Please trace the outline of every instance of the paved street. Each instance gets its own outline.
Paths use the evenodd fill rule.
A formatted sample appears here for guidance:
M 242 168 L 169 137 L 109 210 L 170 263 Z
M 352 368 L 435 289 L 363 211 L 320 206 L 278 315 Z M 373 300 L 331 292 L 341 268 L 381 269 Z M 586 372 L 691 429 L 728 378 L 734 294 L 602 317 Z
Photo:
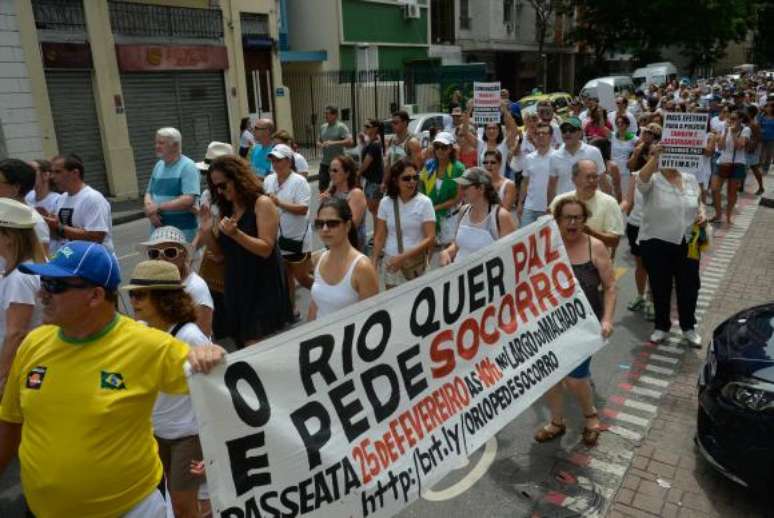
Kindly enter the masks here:
M 447 517 L 592 516 L 765 516 L 770 505 L 716 474 L 697 454 L 692 444 L 696 411 L 695 375 L 705 356 L 705 350 L 686 350 L 675 337 L 667 345 L 656 347 L 645 343 L 653 325 L 625 308 L 634 294 L 633 261 L 624 242 L 615 261 L 619 292 L 614 334 L 608 346 L 594 357 L 592 368 L 596 400 L 608 429 L 594 450 L 579 445 L 583 419 L 576 405 L 568 401 L 568 433 L 558 442 L 539 445 L 532 440 L 533 432 L 549 418 L 546 406 L 540 402 L 521 415 L 435 487 L 400 515 L 406 517 L 443 516 Z M 774 252 L 774 210 L 757 207 L 758 197 L 746 194 L 740 204 L 740 215 L 734 230 L 718 229 L 715 249 L 703 261 L 704 284 L 699 305 L 702 335 L 706 338 L 716 323 L 742 307 L 774 298 L 774 278 L 771 274 L 771 257 Z M 147 221 L 140 220 L 114 227 L 114 239 L 125 280 L 140 257 L 133 246 L 148 234 Z M 21 517 L 20 488 L 15 471 L 9 470 L 0 484 L 0 517 Z M 299 309 L 305 314 L 309 292 L 298 290 Z M 774 187 L 774 178 L 768 177 L 770 188 Z

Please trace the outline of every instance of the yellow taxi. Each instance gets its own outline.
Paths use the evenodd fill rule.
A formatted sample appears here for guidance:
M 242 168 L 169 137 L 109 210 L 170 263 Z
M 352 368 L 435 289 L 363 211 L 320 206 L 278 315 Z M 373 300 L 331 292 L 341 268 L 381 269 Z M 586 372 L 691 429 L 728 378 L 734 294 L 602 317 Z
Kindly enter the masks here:
M 518 100 L 522 110 L 534 105 L 536 107 L 537 103 L 543 100 L 547 100 L 551 101 L 555 112 L 559 117 L 564 118 L 568 116 L 570 102 L 572 98 L 571 94 L 563 92 L 552 93 L 526 96 Z

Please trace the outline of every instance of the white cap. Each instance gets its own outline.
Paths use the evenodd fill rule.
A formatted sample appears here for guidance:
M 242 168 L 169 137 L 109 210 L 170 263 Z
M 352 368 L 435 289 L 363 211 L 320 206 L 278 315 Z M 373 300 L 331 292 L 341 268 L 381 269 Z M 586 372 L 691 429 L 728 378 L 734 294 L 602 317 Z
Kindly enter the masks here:
M 175 226 L 163 226 L 155 229 L 152 233 L 148 241 L 142 242 L 135 248 L 139 251 L 144 252 L 147 248 L 161 244 L 168 243 L 182 245 L 190 255 L 192 251 L 191 246 L 187 241 L 183 232 Z
M 447 132 L 440 132 L 436 134 L 433 143 L 440 143 L 448 146 L 453 145 L 455 141 L 454 136 Z
M 268 155 L 274 157 L 278 159 L 293 159 L 295 154 L 293 150 L 288 146 L 284 144 L 278 144 L 273 147 L 271 151 Z
M 9 198 L 0 198 L 0 227 L 22 229 L 33 228 L 35 225 L 35 220 L 33 214 L 33 210 L 25 204 Z
M 214 141 L 208 145 L 204 160 L 201 162 L 196 163 L 196 167 L 200 170 L 204 171 L 208 170 L 212 161 L 222 156 L 234 154 L 232 144 Z

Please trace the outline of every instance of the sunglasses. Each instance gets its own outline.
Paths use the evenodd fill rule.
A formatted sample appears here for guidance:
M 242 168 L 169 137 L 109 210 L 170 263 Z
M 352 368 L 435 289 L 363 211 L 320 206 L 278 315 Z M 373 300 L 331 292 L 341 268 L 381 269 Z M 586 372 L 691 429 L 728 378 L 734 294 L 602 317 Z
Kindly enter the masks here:
M 130 299 L 140 300 L 145 299 L 148 295 L 148 291 L 146 290 L 132 290 L 128 292 Z
M 340 219 L 315 219 L 314 226 L 316 230 L 322 230 L 325 226 L 329 229 L 335 229 L 339 227 L 344 221 Z
M 482 163 L 485 165 L 497 165 L 498 162 L 493 160 L 489 160 Z
M 181 255 L 182 251 L 176 247 L 168 247 L 163 249 L 151 248 L 147 250 L 147 254 L 148 258 L 152 260 L 156 260 L 163 256 L 168 259 L 174 259 Z
M 419 175 L 405 175 L 400 177 L 400 180 L 406 182 L 417 182 L 419 179 Z
M 343 172 L 343 169 L 339 168 L 329 168 L 329 172 L 334 173 Z
M 569 134 L 574 133 L 579 130 L 573 127 L 574 128 L 568 128 L 566 127 L 561 129 L 561 133 L 564 134 Z
M 86 289 L 93 288 L 94 285 L 87 283 L 70 283 L 60 279 L 54 278 L 48 278 L 42 277 L 40 280 L 41 288 L 49 294 L 60 294 L 73 289 Z

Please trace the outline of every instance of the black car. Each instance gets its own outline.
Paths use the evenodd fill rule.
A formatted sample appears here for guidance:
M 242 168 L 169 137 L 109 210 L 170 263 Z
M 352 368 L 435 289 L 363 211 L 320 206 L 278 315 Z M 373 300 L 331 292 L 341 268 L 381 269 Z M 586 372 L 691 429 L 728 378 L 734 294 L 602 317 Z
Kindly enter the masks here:
M 716 328 L 708 348 L 707 360 L 699 376 L 699 404 L 696 443 L 703 456 L 718 470 L 732 480 L 747 487 L 770 491 L 774 486 L 774 302 L 745 310 L 728 319 Z

